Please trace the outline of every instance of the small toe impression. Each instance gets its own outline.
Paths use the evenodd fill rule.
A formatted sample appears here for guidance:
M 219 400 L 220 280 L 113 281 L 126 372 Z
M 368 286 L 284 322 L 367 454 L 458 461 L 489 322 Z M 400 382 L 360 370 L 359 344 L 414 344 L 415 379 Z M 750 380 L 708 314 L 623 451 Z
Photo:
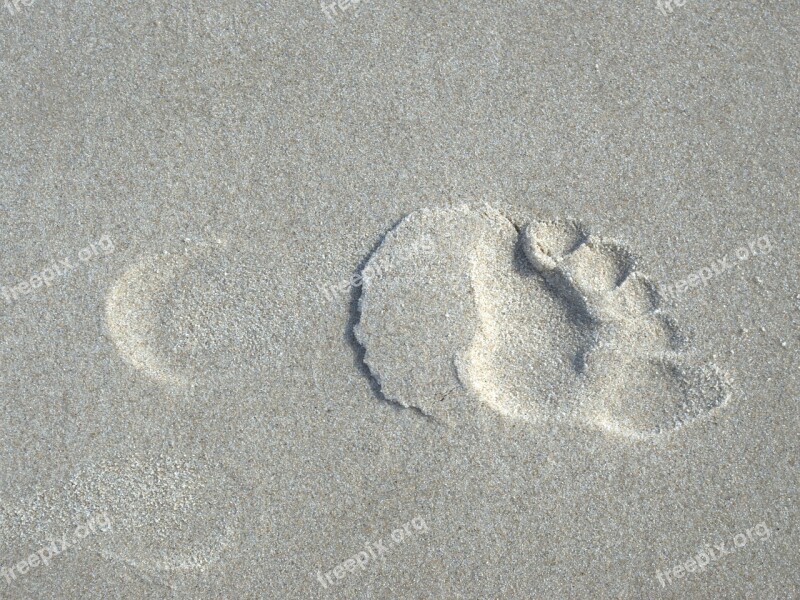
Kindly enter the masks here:
M 611 242 L 590 240 L 586 244 L 582 245 L 570 255 L 567 268 L 576 287 L 580 288 L 585 293 L 597 294 L 609 292 L 620 286 L 633 271 L 635 261 L 630 253 L 626 249 Z
M 523 232 L 523 247 L 527 257 L 535 267 L 541 270 L 551 270 L 565 256 L 574 251 L 584 243 L 588 237 L 583 227 L 577 221 L 553 221 L 551 222 L 535 222 L 526 226 Z

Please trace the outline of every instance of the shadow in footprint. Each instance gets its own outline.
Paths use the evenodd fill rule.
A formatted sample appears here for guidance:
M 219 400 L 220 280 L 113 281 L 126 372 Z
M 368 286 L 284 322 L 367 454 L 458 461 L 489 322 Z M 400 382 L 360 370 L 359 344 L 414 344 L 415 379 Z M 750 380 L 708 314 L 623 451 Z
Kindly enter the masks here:
M 411 406 L 407 407 L 385 396 L 378 381 L 374 376 L 365 362 L 366 349 L 358 341 L 355 334 L 355 328 L 360 318 L 360 301 L 362 294 L 362 286 L 350 285 L 350 297 L 348 307 L 348 318 L 344 332 L 345 339 L 353 351 L 355 368 L 366 378 L 374 395 L 380 400 L 396 410 L 409 410 L 429 420 L 436 420 L 432 417 L 419 408 Z M 398 226 L 402 218 L 393 223 L 387 232 L 380 236 L 367 255 L 360 261 L 355 270 L 356 273 L 363 274 L 366 267 L 376 250 L 381 246 L 388 235 Z

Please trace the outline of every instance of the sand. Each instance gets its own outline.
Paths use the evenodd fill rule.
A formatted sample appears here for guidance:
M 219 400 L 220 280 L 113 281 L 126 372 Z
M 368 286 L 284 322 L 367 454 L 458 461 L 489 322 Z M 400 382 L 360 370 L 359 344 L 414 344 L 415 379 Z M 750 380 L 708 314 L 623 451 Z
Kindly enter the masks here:
M 0 399 L 0 598 L 68 598 L 741 598 L 800 598 L 798 507 L 800 288 L 798 274 L 798 10 L 790 3 L 589 4 L 359 2 L 339 7 L 263 2 L 202 6 L 62 4 L 38 0 L 2 9 L 0 136 Z

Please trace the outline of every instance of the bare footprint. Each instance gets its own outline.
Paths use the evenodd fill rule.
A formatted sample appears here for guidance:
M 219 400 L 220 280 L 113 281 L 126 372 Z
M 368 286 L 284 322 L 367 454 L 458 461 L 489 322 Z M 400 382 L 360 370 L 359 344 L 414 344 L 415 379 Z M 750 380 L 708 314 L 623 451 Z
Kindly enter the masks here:
M 57 543 L 61 552 L 77 552 L 71 548 L 78 545 L 115 563 L 122 563 L 147 576 L 165 573 L 205 571 L 224 560 L 227 552 L 238 544 L 241 528 L 237 520 L 237 487 L 223 471 L 197 460 L 134 453 L 119 460 L 103 460 L 80 464 L 62 489 L 42 488 L 29 496 L 10 501 L 0 501 L 0 524 L 4 532 L 0 547 L 4 556 L 16 557 L 27 548 L 34 549 Z
M 134 455 L 122 461 L 105 461 L 85 464 L 78 468 L 70 482 L 69 503 L 78 514 L 90 515 L 102 513 L 108 517 L 113 534 L 97 538 L 98 553 L 112 561 L 120 561 L 146 573 L 173 571 L 204 571 L 222 560 L 223 555 L 237 540 L 238 528 L 235 522 L 235 487 L 216 469 L 212 478 L 207 465 L 196 461 L 166 457 L 141 457 Z
M 535 422 L 550 419 L 580 419 L 615 433 L 636 437 L 654 435 L 680 426 L 724 403 L 729 391 L 717 369 L 693 365 L 684 349 L 685 342 L 672 320 L 659 311 L 659 299 L 653 285 L 636 271 L 632 254 L 617 243 L 593 238 L 576 222 L 537 223 L 520 228 L 491 207 L 474 208 L 466 206 L 443 209 L 423 209 L 408 216 L 388 235 L 366 265 L 356 337 L 366 350 L 364 360 L 387 398 L 453 424 L 486 407 L 509 418 Z M 420 246 L 419 239 L 431 240 L 426 249 L 400 262 L 396 257 Z
M 258 380 L 271 365 L 274 352 L 281 344 L 278 333 L 271 325 L 277 320 L 275 296 L 280 292 L 258 257 L 221 243 L 204 245 L 190 245 L 183 249 L 145 258 L 126 272 L 108 292 L 106 300 L 106 324 L 117 349 L 126 362 L 152 379 L 173 387 L 184 387 L 211 380 L 222 386 L 236 386 L 246 380 Z

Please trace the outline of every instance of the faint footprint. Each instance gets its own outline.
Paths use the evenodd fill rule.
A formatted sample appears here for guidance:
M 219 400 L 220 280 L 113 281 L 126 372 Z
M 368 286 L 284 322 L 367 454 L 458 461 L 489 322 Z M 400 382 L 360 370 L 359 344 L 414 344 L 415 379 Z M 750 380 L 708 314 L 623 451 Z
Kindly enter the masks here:
M 223 560 L 226 553 L 238 543 L 240 532 L 237 519 L 237 487 L 224 471 L 205 462 L 162 456 L 132 454 L 121 459 L 84 463 L 77 467 L 64 487 L 57 489 L 39 489 L 29 496 L 11 501 L 0 501 L 0 525 L 4 532 L 0 544 L 0 554 L 13 558 L 58 541 L 62 552 L 73 553 L 81 538 L 75 533 L 77 528 L 92 522 L 100 524 L 80 544 L 111 561 L 124 563 L 143 573 L 184 572 L 204 571 Z
M 589 236 L 576 222 L 537 223 L 521 229 L 491 207 L 473 208 L 466 206 L 443 209 L 423 209 L 408 216 L 388 235 L 366 265 L 356 337 L 366 350 L 364 360 L 387 398 L 452 423 L 486 406 L 510 418 L 534 421 L 549 419 L 580 419 L 616 433 L 642 438 L 677 427 L 724 403 L 729 389 L 715 367 L 695 367 L 683 349 L 685 342 L 672 321 L 658 310 L 659 298 L 652 283 L 634 271 L 633 256 L 620 245 Z M 422 236 L 433 242 L 404 261 L 394 259 L 408 248 L 419 248 Z
M 85 464 L 76 471 L 70 483 L 69 503 L 79 515 L 105 514 L 111 523 L 111 534 L 98 537 L 97 544 L 101 555 L 113 561 L 121 561 L 144 572 L 185 571 L 203 571 L 219 562 L 225 553 L 237 540 L 235 488 L 217 468 L 212 476 L 207 464 L 169 457 L 139 457 L 134 455 L 121 461 L 106 461 Z
M 220 244 L 189 245 L 182 250 L 145 258 L 126 272 L 106 295 L 106 324 L 119 352 L 127 362 L 154 380 L 173 386 L 182 387 L 211 380 L 224 386 L 262 378 L 266 369 L 274 363 L 272 353 L 282 344 L 277 331 L 271 326 L 278 318 L 280 303 L 275 301 L 280 291 L 279 278 L 272 277 L 259 256 Z

